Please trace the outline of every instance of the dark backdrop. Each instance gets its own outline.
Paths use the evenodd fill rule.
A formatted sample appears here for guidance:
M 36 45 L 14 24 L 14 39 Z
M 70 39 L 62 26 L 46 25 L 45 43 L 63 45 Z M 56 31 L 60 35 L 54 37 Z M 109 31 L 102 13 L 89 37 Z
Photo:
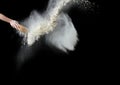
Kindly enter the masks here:
M 105 22 L 104 19 L 103 8 L 104 8 L 102 3 L 98 0 L 94 0 L 95 4 L 92 10 L 88 10 L 78 9 L 77 7 L 73 8 L 68 12 L 78 32 L 79 36 L 79 41 L 74 52 L 69 52 L 68 54 L 58 53 L 55 52 L 46 46 L 41 49 L 38 49 L 38 50 L 33 57 L 33 58 L 26 62 L 20 69 L 21 70 L 16 70 L 16 62 L 15 57 L 17 52 L 19 51 L 21 38 L 19 36 L 15 31 L 9 24 L 2 21 L 0 21 L 0 62 L 2 73 L 4 78 L 17 80 L 22 79 L 33 79 L 35 76 L 36 80 L 38 76 L 38 78 L 47 79 L 45 78 L 51 79 L 51 77 L 57 78 L 62 77 L 62 79 L 70 78 L 71 79 L 76 76 L 76 81 L 77 79 L 79 80 L 80 74 L 84 79 L 85 75 L 91 75 L 92 70 L 96 68 L 96 72 L 98 69 L 99 63 L 101 59 L 101 55 L 102 51 L 100 49 L 102 46 L 103 41 L 101 41 L 101 36 L 100 31 L 101 33 L 101 28 L 103 28 Z M 0 12 L 11 18 L 15 19 L 16 20 L 21 20 L 27 17 L 32 10 L 34 9 L 38 10 L 42 12 L 45 8 L 47 5 L 48 0 L 29 0 L 25 2 L 25 0 L 1 0 L 0 3 Z

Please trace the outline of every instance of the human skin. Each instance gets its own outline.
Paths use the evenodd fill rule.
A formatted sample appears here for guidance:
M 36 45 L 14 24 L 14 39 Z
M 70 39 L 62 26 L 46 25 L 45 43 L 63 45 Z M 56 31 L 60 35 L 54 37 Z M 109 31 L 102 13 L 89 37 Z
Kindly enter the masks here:
M 1 12 L 0 14 L 0 20 L 1 20 L 8 23 L 14 28 L 22 32 L 26 33 L 27 31 L 27 30 L 24 26 L 20 25 L 17 21 L 10 18 L 9 18 L 3 14 Z

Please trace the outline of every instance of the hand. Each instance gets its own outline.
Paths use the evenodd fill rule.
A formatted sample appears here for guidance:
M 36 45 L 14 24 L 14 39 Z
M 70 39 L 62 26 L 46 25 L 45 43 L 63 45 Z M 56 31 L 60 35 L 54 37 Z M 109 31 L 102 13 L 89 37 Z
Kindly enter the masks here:
M 14 28 L 18 29 L 19 31 L 20 27 L 19 23 L 15 20 L 11 20 L 10 23 L 10 25 Z
M 21 32 L 26 33 L 27 33 L 27 31 L 26 27 L 25 27 L 21 25 L 16 21 L 15 20 L 11 20 L 10 23 L 10 25 L 14 28 L 15 28 Z

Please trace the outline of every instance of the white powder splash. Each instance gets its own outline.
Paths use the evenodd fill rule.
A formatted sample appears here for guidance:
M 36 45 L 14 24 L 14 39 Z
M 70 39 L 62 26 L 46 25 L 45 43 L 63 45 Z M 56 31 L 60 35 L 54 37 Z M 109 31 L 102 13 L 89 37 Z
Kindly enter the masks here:
M 22 24 L 28 28 L 28 33 L 24 35 L 25 39 L 26 44 L 27 42 L 28 48 L 31 46 L 40 39 L 43 35 L 45 36 L 46 44 L 48 44 L 48 46 L 53 46 L 60 50 L 64 51 L 62 52 L 67 52 L 67 50 L 73 51 L 74 50 L 76 45 L 78 41 L 78 35 L 76 30 L 73 24 L 71 19 L 70 18 L 66 12 L 65 14 L 63 10 L 67 8 L 68 9 L 73 5 L 78 4 L 80 5 L 85 4 L 89 2 L 88 0 L 49 0 L 47 8 L 43 13 L 39 13 L 38 11 L 34 10 L 31 13 L 22 23 Z M 26 58 L 22 56 L 22 60 L 23 60 Z M 22 53 L 21 51 L 20 53 Z
M 24 20 L 23 24 L 28 28 L 28 32 L 26 40 L 27 44 L 30 46 L 36 41 L 43 35 L 47 35 L 46 36 L 47 43 L 51 43 L 52 44 L 58 48 L 62 50 L 66 51 L 66 49 L 70 50 L 74 50 L 74 48 L 76 44 L 78 39 L 77 37 L 77 33 L 72 22 L 69 18 L 67 14 L 66 14 L 61 11 L 67 7 L 69 7 L 73 4 L 77 3 L 81 4 L 79 3 L 88 3 L 88 1 L 86 0 L 49 0 L 48 6 L 46 11 L 43 13 L 42 14 L 36 11 L 35 10 L 31 12 L 30 16 L 26 19 Z M 60 24 L 64 23 L 64 26 L 60 25 Z M 63 22 L 60 21 L 62 20 Z

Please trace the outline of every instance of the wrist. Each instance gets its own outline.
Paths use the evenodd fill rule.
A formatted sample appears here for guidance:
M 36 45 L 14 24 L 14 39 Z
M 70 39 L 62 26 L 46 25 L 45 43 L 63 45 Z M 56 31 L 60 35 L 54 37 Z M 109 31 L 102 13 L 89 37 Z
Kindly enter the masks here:
M 10 20 L 9 22 L 10 24 L 15 23 L 19 23 L 15 20 Z

